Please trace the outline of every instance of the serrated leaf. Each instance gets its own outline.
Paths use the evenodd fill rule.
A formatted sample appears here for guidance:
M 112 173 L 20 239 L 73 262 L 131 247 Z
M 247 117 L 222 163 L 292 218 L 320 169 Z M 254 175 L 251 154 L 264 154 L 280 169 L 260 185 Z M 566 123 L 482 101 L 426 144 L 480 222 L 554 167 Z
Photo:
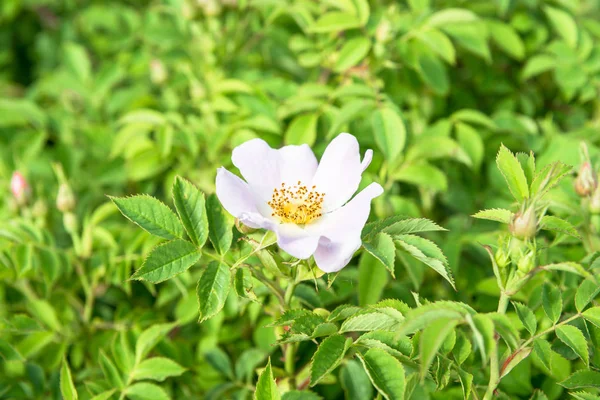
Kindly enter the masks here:
M 560 263 L 549 264 L 539 267 L 539 269 L 549 271 L 562 271 L 572 273 L 580 276 L 585 278 L 593 276 L 581 265 L 577 263 L 573 262 L 562 262 Z
M 137 365 L 161 339 L 162 340 L 176 325 L 173 323 L 166 323 L 164 324 L 160 324 L 154 325 L 148 328 L 141 333 L 138 338 L 136 342 L 135 351 L 135 361 Z
M 137 365 L 132 373 L 132 380 L 142 380 L 146 379 L 158 381 L 163 381 L 169 377 L 178 376 L 184 373 L 187 370 L 173 360 L 163 357 L 152 357 L 154 358 L 146 359 Z
M 205 198 L 203 193 L 199 190 L 190 182 L 178 176 L 177 176 L 173 185 L 172 194 L 174 204 L 185 229 L 192 242 L 200 248 L 204 245 L 208 237 L 209 229 L 205 203 Z
M 549 342 L 543 339 L 536 339 L 533 344 L 533 348 L 535 353 L 544 366 L 550 371 L 552 371 L 552 364 L 553 352 L 551 346 Z
M 436 354 L 444 342 L 446 338 L 456 326 L 458 324 L 458 320 L 454 319 L 442 318 L 434 321 L 424 329 L 419 341 L 420 347 L 420 372 L 421 380 L 424 380 Z
M 69 366 L 64 358 L 63 360 L 60 373 L 60 389 L 62 396 L 64 400 L 78 400 L 78 394 L 74 384 Z
M 438 301 L 438 302 L 426 304 L 410 310 L 405 316 L 405 320 L 399 328 L 397 332 L 398 335 L 408 335 L 422 329 L 437 319 L 449 318 L 463 321 L 468 314 L 475 314 L 475 311 L 469 306 L 463 303 L 448 301 Z
M 521 201 L 524 199 L 529 198 L 529 188 L 528 183 L 521 165 L 514 154 L 503 145 L 501 146 L 496 159 L 497 165 L 505 179 L 510 191 L 517 200 Z
M 395 246 L 394 241 L 389 234 L 382 232 L 375 237 L 372 244 L 367 242 L 363 243 L 364 248 L 384 266 L 394 278 Z
M 366 313 L 359 314 L 347 319 L 342 325 L 340 329 L 341 333 L 347 332 L 370 331 L 383 329 L 384 330 L 394 330 L 398 325 L 402 321 L 396 318 L 382 312 L 364 312 Z
M 583 334 L 579 329 L 574 326 L 570 325 L 563 325 L 557 327 L 555 332 L 558 338 L 569 347 L 584 361 L 586 365 L 589 365 L 589 355 L 587 346 L 587 342 Z
M 314 386 L 319 383 L 322 379 L 333 371 L 340 363 L 343 359 L 346 352 L 352 340 L 338 334 L 330 336 L 321 342 L 311 361 L 311 365 L 310 369 L 311 373 L 310 378 L 310 386 Z
M 575 306 L 580 313 L 600 292 L 600 285 L 596 282 L 595 278 L 590 277 L 586 279 L 581 283 L 576 292 L 575 297 Z
M 511 354 L 504 362 L 501 368 L 500 374 L 500 378 L 502 378 L 511 372 L 513 368 L 517 366 L 523 360 L 528 357 L 532 350 L 529 346 L 524 348 L 518 349 L 515 353 Z
M 159 283 L 172 278 L 177 275 L 187 270 L 201 258 L 201 254 L 197 248 L 189 242 L 182 240 L 174 240 L 162 244 L 154 248 L 147 257 L 141 267 L 132 275 L 131 279 L 147 281 L 153 283 Z
M 544 215 L 539 222 L 540 229 L 563 233 L 574 237 L 579 238 L 580 236 L 575 227 L 569 222 L 554 216 Z
M 100 366 L 104 375 L 113 387 L 123 388 L 125 386 L 121 374 L 115 365 L 109 357 L 102 351 L 100 353 L 100 361 L 99 359 Z
M 595 325 L 596 327 L 600 328 L 600 306 L 596 306 L 591 308 L 590 308 L 583 312 L 582 315 L 585 319 Z
M 151 383 L 144 382 L 140 382 L 132 385 L 127 388 L 124 392 L 130 400 L 168 400 L 171 398 L 169 396 L 161 387 Z
M 223 307 L 230 288 L 230 269 L 224 264 L 215 261 L 210 263 L 202 275 L 198 283 L 197 290 L 197 294 L 199 305 L 199 318 L 200 322 L 204 321 L 218 313 Z
M 543 308 L 545 312 L 548 317 L 554 325 L 559 320 L 562 310 L 562 299 L 560 290 L 556 287 L 550 283 L 546 283 L 543 287 L 542 292 L 542 302 Z
M 513 217 L 513 213 L 511 211 L 504 209 L 489 209 L 487 210 L 482 210 L 471 216 L 475 218 L 488 220 L 495 221 L 503 223 L 508 224 L 510 223 Z
M 216 195 L 213 194 L 207 197 L 206 204 L 207 213 L 209 224 L 209 239 L 219 254 L 225 254 L 231 246 L 233 235 L 232 229 L 234 224 L 234 218 L 222 208 Z
M 339 72 L 343 72 L 359 63 L 362 59 L 366 57 L 370 50 L 371 46 L 371 42 L 369 38 L 360 36 L 351 39 L 346 42 L 341 49 L 334 67 L 334 71 Z
M 406 138 L 406 130 L 403 122 L 397 111 L 390 107 L 377 108 L 372 114 L 371 119 L 371 123 L 375 140 L 376 143 L 384 155 L 388 163 L 393 163 L 397 160 L 405 146 Z
M 258 299 L 257 298 L 253 290 L 252 273 L 246 268 L 239 268 L 236 272 L 234 279 L 234 287 L 237 294 L 241 297 L 247 298 L 254 301 Z
M 559 383 L 562 386 L 568 389 L 591 388 L 600 389 L 600 372 L 588 370 L 579 370 L 574 373 L 565 380 Z
M 399 235 L 395 237 L 397 245 L 413 257 L 432 268 L 448 281 L 455 290 L 454 281 L 446 259 L 442 252 L 436 244 L 426 239 L 412 235 Z
M 380 349 L 370 349 L 363 355 L 359 354 L 359 358 L 371 381 L 375 387 L 384 398 L 388 400 L 403 400 L 405 388 L 405 374 L 403 366 L 397 359 Z
M 371 240 L 374 236 L 380 232 L 384 232 L 391 235 L 409 234 L 414 233 L 437 231 L 446 231 L 446 229 L 438 225 L 433 221 L 423 218 L 410 218 L 405 216 L 397 215 L 367 224 L 363 230 L 362 235 L 364 240 Z
M 270 358 L 266 367 L 260 375 L 256 386 L 256 390 L 254 394 L 254 400 L 279 400 L 281 397 L 275 381 L 272 374 L 271 363 Z
M 514 306 L 518 316 L 521 321 L 530 334 L 533 335 L 535 334 L 537 327 L 537 320 L 532 310 L 528 307 L 520 303 L 512 302 L 513 306 Z
M 179 220 L 173 211 L 159 200 L 147 195 L 137 195 L 137 196 L 118 198 L 120 197 L 109 197 L 121 212 L 127 218 L 151 234 L 168 239 L 174 239 L 181 238 L 183 234 L 183 228 Z
M 341 368 L 340 377 L 340 383 L 348 399 L 363 400 L 371 400 L 374 398 L 373 393 L 373 387 L 370 382 L 369 378 L 364 369 L 358 361 L 354 360 L 350 360 Z

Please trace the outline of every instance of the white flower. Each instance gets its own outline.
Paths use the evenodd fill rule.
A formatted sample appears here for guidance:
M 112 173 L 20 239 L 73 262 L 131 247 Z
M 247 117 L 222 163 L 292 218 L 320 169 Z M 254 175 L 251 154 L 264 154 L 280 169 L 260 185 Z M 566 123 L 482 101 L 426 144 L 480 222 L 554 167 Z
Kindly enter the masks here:
M 262 139 L 253 139 L 235 148 L 232 155 L 233 164 L 239 169 L 245 181 L 223 168 L 218 169 L 216 181 L 216 193 L 224 208 L 244 224 L 253 228 L 262 228 L 274 231 L 277 235 L 278 245 L 289 254 L 300 259 L 306 259 L 313 255 L 318 267 L 325 272 L 335 272 L 347 265 L 355 252 L 361 245 L 361 232 L 369 216 L 371 200 L 383 193 L 383 189 L 378 183 L 372 183 L 350 200 L 358 188 L 362 173 L 371 162 L 373 150 L 367 150 L 361 163 L 358 143 L 355 137 L 343 132 L 333 140 L 326 149 L 319 164 L 309 145 L 287 146 L 280 149 L 273 149 Z

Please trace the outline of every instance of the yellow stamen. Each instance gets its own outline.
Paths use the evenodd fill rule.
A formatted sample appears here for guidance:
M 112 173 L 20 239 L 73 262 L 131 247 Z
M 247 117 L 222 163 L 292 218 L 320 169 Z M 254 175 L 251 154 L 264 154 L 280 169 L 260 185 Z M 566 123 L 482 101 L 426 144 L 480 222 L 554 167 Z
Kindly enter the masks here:
M 273 190 L 272 200 L 267 204 L 273 209 L 273 216 L 278 216 L 283 223 L 307 224 L 322 216 L 321 210 L 324 196 L 324 193 L 316 192 L 316 185 L 310 190 L 298 180 L 297 185 L 292 186 L 282 183 L 281 188 Z

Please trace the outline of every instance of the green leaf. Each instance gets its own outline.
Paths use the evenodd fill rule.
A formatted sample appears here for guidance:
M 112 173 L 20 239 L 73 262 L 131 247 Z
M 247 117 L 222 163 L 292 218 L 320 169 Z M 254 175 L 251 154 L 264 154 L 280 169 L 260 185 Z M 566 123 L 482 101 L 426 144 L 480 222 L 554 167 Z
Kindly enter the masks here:
M 349 13 L 336 11 L 331 11 L 322 15 L 313 25 L 308 28 L 309 32 L 316 33 L 322 33 L 337 32 L 362 26 L 360 19 L 354 15 Z
M 147 281 L 153 283 L 159 283 L 172 278 L 177 275 L 187 270 L 201 258 L 201 254 L 197 247 L 189 242 L 182 240 L 174 240 L 162 244 L 154 248 L 147 257 L 141 267 L 132 275 L 131 279 Z
M 125 390 L 125 394 L 132 400 L 169 400 L 170 398 L 168 394 L 160 387 L 152 383 L 140 382 L 141 383 L 136 383 L 130 386 Z
M 238 296 L 246 298 L 253 300 L 258 300 L 253 290 L 253 286 L 252 275 L 250 271 L 246 268 L 240 268 L 235 272 L 234 283 L 234 288 Z
M 363 243 L 364 248 L 380 262 L 390 273 L 394 277 L 395 246 L 394 241 L 389 234 L 382 232 L 377 235 L 372 243 Z
M 206 205 L 209 224 L 209 237 L 211 242 L 219 254 L 225 254 L 230 248 L 233 238 L 233 234 L 232 230 L 234 223 L 234 218 L 230 215 L 222 208 L 216 195 L 212 194 L 207 199 Z
M 558 8 L 546 6 L 544 10 L 553 27 L 556 31 L 565 41 L 571 48 L 575 48 L 577 46 L 578 36 L 578 30 L 576 22 L 570 14 Z
M 511 211 L 504 209 L 490 209 L 486 210 L 482 210 L 471 216 L 475 218 L 500 222 L 502 223 L 509 224 L 513 218 L 513 214 Z
M 426 239 L 413 235 L 405 235 L 407 234 L 395 236 L 396 243 L 413 257 L 427 265 L 437 272 L 449 282 L 451 286 L 455 289 L 454 280 L 452 276 L 451 271 L 448 267 L 448 263 L 446 258 L 442 252 L 436 244 Z
M 405 316 L 405 320 L 397 331 L 398 335 L 408 335 L 422 329 L 438 319 L 443 319 L 452 318 L 460 321 L 464 321 L 466 316 L 476 312 L 471 307 L 462 303 L 447 301 L 439 301 L 434 303 L 425 304 L 410 310 Z
M 430 16 L 427 22 L 427 26 L 443 26 L 449 24 L 459 24 L 472 22 L 478 20 L 477 15 L 470 11 L 466 9 L 458 8 L 446 8 L 436 12 Z
M 315 142 L 317 135 L 317 125 L 319 114 L 314 112 L 297 115 L 291 122 L 285 134 L 285 142 L 289 145 L 300 145 L 305 144 L 312 146 Z
M 443 95 L 447 94 L 450 88 L 450 83 L 446 67 L 443 62 L 441 62 L 439 58 L 430 53 L 422 52 L 418 57 L 418 71 L 423 81 L 439 95 Z
M 393 236 L 403 234 L 438 231 L 446 231 L 446 229 L 438 225 L 434 222 L 425 218 L 410 218 L 400 215 L 395 215 L 384 219 L 368 223 L 363 230 L 362 234 L 363 240 L 369 241 L 379 233 L 384 232 Z
M 595 278 L 590 277 L 586 279 L 581 283 L 576 292 L 575 297 L 575 306 L 580 313 L 600 292 L 600 285 L 597 283 Z
M 537 320 L 532 310 L 528 307 L 520 303 L 512 302 L 513 306 L 514 306 L 518 316 L 521 321 L 530 334 L 533 335 L 535 334 L 537 327 Z
M 0 357 L 7 361 L 25 361 L 24 357 L 19 353 L 17 349 L 14 348 L 11 344 L 0 338 Z
M 554 325 L 559 320 L 562 310 L 562 300 L 561 293 L 559 289 L 553 285 L 549 283 L 545 283 L 542 290 L 542 304 L 545 312 L 548 317 Z
M 110 358 L 106 356 L 106 354 L 102 351 L 100 351 L 100 366 L 104 375 L 113 387 L 123 388 L 125 386 L 121 374 L 115 365 Z
M 387 314 L 382 312 L 364 312 L 366 313 L 358 314 L 344 321 L 341 326 L 340 331 L 341 333 L 352 332 L 382 330 L 395 330 L 402 321 L 396 317 Z
M 521 72 L 521 79 L 523 81 L 547 71 L 551 70 L 555 68 L 557 64 L 556 59 L 552 56 L 544 54 L 540 54 L 532 57 L 528 59 L 526 63 Z
M 425 328 L 419 340 L 420 348 L 420 370 L 421 380 L 424 380 L 433 361 L 435 356 L 449 334 L 450 334 L 459 322 L 455 319 L 448 319 L 442 318 L 434 321 Z
M 515 155 L 508 150 L 503 144 L 501 146 L 496 159 L 497 165 L 505 179 L 511 192 L 516 199 L 520 201 L 529 197 L 529 192 L 528 183 L 521 165 Z
M 64 58 L 66 66 L 81 83 L 86 83 L 90 79 L 91 73 L 91 64 L 85 48 L 83 46 L 73 43 L 66 43 L 64 51 Z
M 583 312 L 582 315 L 585 319 L 595 325 L 596 327 L 600 328 L 600 306 L 596 306 L 591 308 L 590 308 Z
M 426 162 L 418 162 L 403 166 L 401 169 L 393 174 L 393 179 L 413 184 L 424 188 L 443 192 L 447 190 L 448 186 L 448 182 L 445 174 L 441 170 Z
M 514 367 L 515 367 L 522 361 L 529 356 L 533 349 L 529 347 L 524 348 L 518 349 L 515 353 L 511 354 L 504 362 L 501 369 L 500 374 L 500 378 L 502 378 L 510 373 Z
M 431 28 L 431 29 L 422 30 L 415 32 L 415 37 L 421 42 L 451 65 L 454 65 L 456 60 L 455 49 L 449 38 L 442 32 L 440 30 Z
M 358 282 L 358 294 L 359 304 L 363 306 L 377 302 L 380 298 L 383 291 L 388 282 L 389 278 L 385 265 L 376 258 L 367 252 L 363 252 L 360 257 L 358 268 L 359 279 Z
M 473 109 L 462 109 L 455 112 L 451 115 L 452 120 L 456 120 L 470 124 L 482 126 L 491 130 L 497 130 L 497 125 L 491 118 L 484 114 L 480 111 Z
M 116 392 L 116 389 L 109 389 L 111 390 L 107 390 L 91 398 L 91 400 L 107 400 L 111 399 L 112 395 Z
M 556 327 L 556 334 L 559 339 L 568 346 L 584 361 L 586 365 L 589 365 L 589 355 L 587 346 L 587 342 L 583 334 L 579 329 L 574 326 L 570 325 L 564 325 Z
M 471 160 L 473 166 L 473 170 L 478 171 L 482 163 L 484 155 L 484 143 L 479 133 L 474 128 L 467 124 L 458 122 L 456 125 L 456 134 L 458 142 L 460 145 L 468 155 Z
M 136 342 L 135 351 L 135 363 L 139 364 L 141 361 L 159 341 L 163 339 L 176 325 L 173 323 L 166 323 L 164 324 L 159 324 L 149 327 L 140 334 Z
M 152 125 L 164 125 L 167 121 L 164 115 L 160 112 L 150 109 L 138 109 L 128 113 L 119 119 L 118 124 L 138 124 L 140 123 Z
M 403 366 L 397 359 L 380 349 L 369 349 L 363 356 L 359 354 L 359 358 L 371 381 L 375 387 L 384 398 L 388 400 L 403 400 L 405 387 L 405 374 Z
M 204 194 L 188 181 L 177 175 L 174 182 L 172 192 L 173 200 L 180 218 L 189 237 L 196 246 L 200 248 L 204 245 L 208 237 L 209 230 L 208 219 L 206 211 Z
M 214 261 L 207 266 L 198 283 L 197 290 L 197 294 L 199 305 L 199 320 L 202 322 L 217 314 L 224 306 L 230 287 L 230 271 L 227 265 Z
M 575 227 L 569 222 L 554 216 L 545 215 L 541 219 L 539 223 L 540 229 L 563 233 L 574 237 L 579 238 L 580 236 Z
M 60 388 L 62 396 L 64 400 L 78 400 L 78 394 L 72 379 L 70 368 L 65 359 L 63 359 L 60 374 Z
M 443 27 L 443 30 L 453 38 L 457 44 L 474 54 L 479 56 L 489 63 L 491 62 L 491 56 L 489 47 L 487 42 L 488 32 L 486 26 L 482 23 L 474 22 L 476 23 L 464 24 L 457 24 L 447 25 Z
M 565 380 L 559 383 L 562 386 L 568 389 L 593 388 L 600 389 L 600 372 L 588 370 L 579 370 L 574 373 Z
M 341 73 L 358 64 L 362 59 L 366 57 L 370 50 L 371 46 L 371 42 L 369 38 L 360 36 L 349 40 L 346 42 L 340 51 L 334 68 L 334 71 Z
M 206 360 L 213 368 L 219 372 L 225 377 L 233 380 L 233 371 L 231 361 L 227 353 L 220 348 L 216 347 L 211 349 L 204 354 Z
M 534 351 L 537 356 L 544 366 L 550 371 L 552 371 L 552 365 L 553 353 L 551 346 L 549 342 L 543 339 L 535 339 L 533 345 Z
M 513 27 L 505 23 L 497 21 L 491 21 L 487 24 L 490 31 L 490 36 L 494 41 L 498 47 L 502 49 L 508 55 L 517 60 L 522 60 L 525 55 L 525 47 L 520 37 Z
M 322 400 L 322 397 L 314 393 L 307 390 L 291 390 L 286 392 L 282 396 L 282 400 Z
M 346 394 L 346 398 L 356 400 L 371 400 L 374 398 L 373 393 L 373 387 L 370 382 L 369 378 L 365 371 L 359 362 L 355 360 L 350 360 L 341 368 L 340 377 L 340 382 L 343 389 Z
M 591 274 L 584 267 L 577 263 L 573 262 L 560 262 L 562 263 L 557 263 L 540 266 L 539 269 L 549 271 L 562 271 L 572 273 L 578 275 L 582 277 L 591 277 Z
M 119 198 L 119 197 L 109 197 L 115 204 L 124 216 L 151 234 L 168 239 L 172 239 L 181 238 L 183 234 L 183 228 L 179 220 L 173 211 L 168 207 L 158 200 L 148 195 L 138 195 L 136 196 Z
M 311 365 L 310 386 L 314 386 L 322 380 L 326 376 L 332 372 L 340 363 L 343 359 L 347 349 L 352 342 L 352 340 L 339 334 L 330 336 L 321 342 L 311 361 Z
M 390 107 L 377 108 L 372 114 L 371 121 L 374 136 L 376 143 L 384 155 L 388 163 L 393 163 L 397 160 L 405 146 L 406 138 L 406 130 L 403 122 L 397 111 Z
M 148 379 L 158 381 L 163 381 L 169 377 L 178 376 L 184 373 L 186 369 L 170 359 L 162 357 L 152 357 L 154 358 L 147 359 L 138 364 L 135 368 L 132 374 L 132 380 L 143 380 Z
M 272 374 L 270 357 L 266 367 L 260 375 L 256 386 L 256 390 L 254 394 L 254 400 L 279 400 L 281 397 L 275 381 Z

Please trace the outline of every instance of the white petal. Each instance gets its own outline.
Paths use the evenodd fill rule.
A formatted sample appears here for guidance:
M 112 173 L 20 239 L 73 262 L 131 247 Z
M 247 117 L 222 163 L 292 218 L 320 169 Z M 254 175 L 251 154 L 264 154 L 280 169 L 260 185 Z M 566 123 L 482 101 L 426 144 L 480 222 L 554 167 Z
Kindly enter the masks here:
M 358 188 L 361 179 L 362 169 L 359 151 L 359 144 L 355 137 L 347 133 L 341 133 L 327 147 L 322 157 L 318 167 L 312 185 L 316 185 L 318 191 L 325 193 L 323 205 L 323 211 L 326 212 L 332 211 L 340 207 L 349 200 Z
M 319 236 L 310 233 L 294 224 L 281 224 L 276 227 L 277 238 L 279 247 L 294 257 L 301 259 L 307 259 L 314 253 L 317 248 L 319 241 Z
M 274 188 L 280 185 L 280 159 L 278 153 L 273 149 L 262 139 L 252 139 L 240 145 L 233 150 L 232 155 L 232 162 L 238 169 L 247 182 L 253 194 L 259 199 L 265 202 L 270 200 Z
M 318 166 L 317 160 L 309 145 L 304 144 L 299 146 L 293 145 L 284 146 L 277 151 L 281 157 L 280 166 L 280 174 L 281 182 L 292 185 L 296 185 L 299 180 L 307 186 L 311 185 L 312 181 Z
M 366 169 L 367 169 L 370 164 L 372 160 L 373 154 L 373 150 L 369 149 L 365 152 L 365 153 L 364 157 L 361 163 L 361 168 L 363 173 Z
M 325 272 L 335 272 L 345 267 L 361 244 L 361 232 L 368 218 L 372 199 L 383 193 L 383 188 L 377 183 L 372 183 L 359 193 L 343 207 L 329 214 L 325 215 L 316 223 L 308 226 L 308 232 L 314 235 L 318 232 L 322 236 L 314 256 L 318 267 Z

